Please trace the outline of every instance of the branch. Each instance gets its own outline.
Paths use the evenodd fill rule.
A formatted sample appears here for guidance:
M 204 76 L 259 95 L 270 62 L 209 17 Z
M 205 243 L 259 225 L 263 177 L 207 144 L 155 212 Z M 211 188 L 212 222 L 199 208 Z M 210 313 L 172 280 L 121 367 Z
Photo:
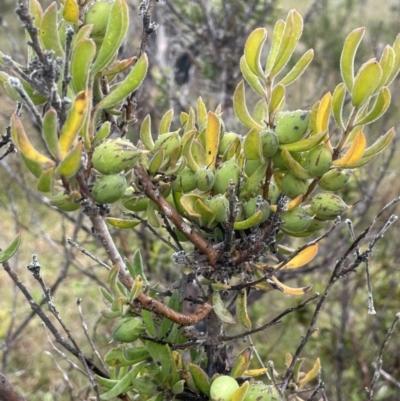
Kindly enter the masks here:
M 19 394 L 5 376 L 1 373 L 0 374 L 0 400 L 9 401 L 27 401 L 26 399 Z
M 160 193 L 158 189 L 156 188 L 147 174 L 141 166 L 137 165 L 134 168 L 135 173 L 142 185 L 147 196 L 159 206 L 161 212 L 166 216 L 174 223 L 178 230 L 182 232 L 188 240 L 192 242 L 202 253 L 206 255 L 211 266 L 215 267 L 219 255 L 209 242 L 204 239 L 201 235 L 194 231 L 192 229 L 183 219 L 175 209 L 171 207 L 164 197 Z

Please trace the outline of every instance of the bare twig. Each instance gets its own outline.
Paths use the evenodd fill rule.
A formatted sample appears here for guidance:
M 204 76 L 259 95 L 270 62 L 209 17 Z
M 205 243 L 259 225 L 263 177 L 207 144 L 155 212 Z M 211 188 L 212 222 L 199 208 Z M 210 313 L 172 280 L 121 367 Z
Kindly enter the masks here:
M 0 374 L 0 400 L 9 401 L 27 401 L 25 398 L 21 396 L 8 380 L 1 372 Z
M 368 398 L 369 401 L 373 400 L 374 388 L 381 374 L 381 369 L 383 362 L 383 353 L 385 349 L 388 344 L 397 324 L 400 319 L 400 313 L 397 313 L 393 321 L 391 326 L 387 332 L 384 340 L 380 348 L 378 356 L 375 363 L 375 369 L 372 381 L 369 389 L 366 389 Z

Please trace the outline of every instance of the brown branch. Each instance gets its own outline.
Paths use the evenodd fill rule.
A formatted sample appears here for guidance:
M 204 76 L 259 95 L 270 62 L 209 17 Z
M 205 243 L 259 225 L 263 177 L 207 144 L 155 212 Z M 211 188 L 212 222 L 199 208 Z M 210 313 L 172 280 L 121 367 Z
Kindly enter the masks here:
M 209 242 L 204 239 L 201 235 L 194 231 L 192 229 L 183 219 L 175 209 L 171 207 L 164 197 L 160 193 L 142 167 L 137 164 L 134 169 L 136 175 L 139 179 L 147 196 L 159 206 L 161 212 L 172 221 L 179 231 L 183 233 L 187 239 L 193 243 L 203 254 L 205 254 L 211 266 L 215 267 L 218 257 L 218 253 Z
M 20 395 L 8 380 L 1 372 L 0 375 L 0 401 L 26 401 L 26 399 Z
M 195 313 L 187 315 L 177 312 L 167 306 L 161 302 L 156 300 L 142 292 L 139 295 L 136 300 L 140 302 L 142 308 L 162 315 L 172 321 L 181 325 L 186 326 L 190 326 L 196 324 L 201 321 L 205 319 L 213 309 L 211 304 L 205 302 Z

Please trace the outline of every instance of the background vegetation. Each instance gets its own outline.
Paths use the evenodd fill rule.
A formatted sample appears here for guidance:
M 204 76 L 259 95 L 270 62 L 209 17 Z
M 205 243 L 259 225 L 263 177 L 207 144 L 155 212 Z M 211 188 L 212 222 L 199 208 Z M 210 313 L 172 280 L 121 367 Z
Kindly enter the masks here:
M 305 27 L 299 48 L 315 48 L 315 59 L 301 81 L 291 87 L 287 102 L 289 109 L 307 108 L 339 82 L 339 59 L 344 39 L 354 27 L 366 26 L 366 35 L 358 54 L 364 60 L 371 57 L 380 57 L 384 44 L 393 42 L 400 28 L 400 2 L 371 0 L 269 1 L 178 1 L 157 2 L 153 19 L 160 24 L 157 35 L 151 36 L 148 47 L 151 70 L 138 96 L 137 123 L 127 135 L 137 139 L 141 119 L 150 112 L 156 126 L 167 109 L 174 108 L 176 114 L 194 105 L 199 94 L 211 110 L 222 103 L 227 129 L 243 134 L 243 130 L 233 118 L 231 98 L 240 76 L 239 61 L 246 38 L 255 27 L 266 26 L 271 33 L 274 22 L 294 7 L 303 15 Z M 38 254 L 43 275 L 66 324 L 73 332 L 83 351 L 90 355 L 92 351 L 84 334 L 81 317 L 103 356 L 110 348 L 112 323 L 100 317 L 99 310 L 103 308 L 98 288 L 107 282 L 107 271 L 69 245 L 66 240 L 71 238 L 102 260 L 107 260 L 104 252 L 94 241 L 90 225 L 83 213 L 62 213 L 49 205 L 47 200 L 32 188 L 31 177 L 17 156 L 10 155 L 0 163 L 0 246 L 8 243 L 21 231 L 24 245 L 10 263 L 40 303 L 42 291 L 26 268 L 33 254 Z M 369 315 L 365 272 L 361 269 L 342 280 L 332 291 L 318 321 L 318 329 L 313 335 L 303 355 L 310 369 L 316 356 L 322 359 L 322 375 L 328 400 L 365 400 L 364 388 L 370 385 L 376 357 L 387 331 L 400 307 L 400 273 L 397 262 L 400 256 L 398 225 L 393 228 L 376 249 L 370 266 L 376 315 Z M 29 400 L 52 400 L 86 399 L 90 389 L 86 380 L 66 356 L 59 353 L 39 319 L 33 317 L 29 306 L 6 274 L 0 275 L 0 369 Z M 356 203 L 352 215 L 355 232 L 360 233 L 385 204 L 400 194 L 398 175 L 398 147 L 400 88 L 398 77 L 393 85 L 391 106 L 386 115 L 367 132 L 370 138 L 376 138 L 395 125 L 397 134 L 390 149 L 357 174 L 343 195 L 348 204 Z M 143 226 L 128 232 L 115 229 L 112 234 L 121 252 L 130 260 L 135 250 L 140 249 L 150 278 L 166 287 L 180 276 L 171 263 L 170 251 L 162 242 L 155 240 Z M 282 323 L 253 336 L 262 360 L 273 360 L 278 371 L 284 368 L 286 352 L 293 353 L 306 330 L 314 309 L 310 306 L 288 316 Z M 318 257 L 304 269 L 285 275 L 296 286 L 314 285 L 313 291 L 322 291 L 335 262 L 352 240 L 344 224 L 322 244 Z M 383 369 L 375 399 L 388 401 L 400 399 L 400 358 L 398 330 L 384 354 Z M 0 41 L 3 51 L 22 61 L 26 52 L 25 36 L 13 13 L 15 1 L 3 0 L 0 17 Z M 293 302 L 284 295 L 274 291 L 253 299 L 249 313 L 253 322 L 270 320 Z M 140 42 L 141 21 L 138 15 L 138 1 L 129 2 L 133 25 L 122 51 L 127 57 L 137 53 Z M 0 130 L 4 130 L 15 107 L 1 91 Z M 381 228 L 379 221 L 370 238 Z M 76 303 L 79 298 L 82 315 Z

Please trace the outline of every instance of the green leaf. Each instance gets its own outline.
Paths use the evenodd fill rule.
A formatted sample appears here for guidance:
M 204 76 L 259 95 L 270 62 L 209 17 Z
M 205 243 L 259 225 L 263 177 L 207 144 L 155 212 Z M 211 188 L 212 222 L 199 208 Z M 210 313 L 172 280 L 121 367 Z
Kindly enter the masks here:
M 147 55 L 143 54 L 138 60 L 128 75 L 125 80 L 118 84 L 117 88 L 113 91 L 100 102 L 96 107 L 103 109 L 112 108 L 116 106 L 122 100 L 133 92 L 140 86 L 146 75 L 148 66 L 148 62 Z
M 234 111 L 240 122 L 249 128 L 253 128 L 262 129 L 263 127 L 254 120 L 249 113 L 247 107 L 245 97 L 245 93 L 244 82 L 242 79 L 239 83 L 234 93 L 233 101 Z
M 161 120 L 159 127 L 159 135 L 161 135 L 170 132 L 170 128 L 173 117 L 174 112 L 173 109 L 170 109 L 164 114 Z
M 379 63 L 381 67 L 382 71 L 382 76 L 380 81 L 378 85 L 377 86 L 377 90 L 381 89 L 386 83 L 388 80 L 394 68 L 396 55 L 392 47 L 388 45 L 386 45 L 382 54 Z
M 48 149 L 51 154 L 56 160 L 60 159 L 60 150 L 58 138 L 57 127 L 57 112 L 51 107 L 45 114 L 43 118 L 42 132 L 43 132 L 44 139 Z
M 257 170 L 247 179 L 240 192 L 240 197 L 243 198 L 250 194 L 257 189 L 261 181 L 265 178 L 266 172 L 268 166 L 267 162 L 257 168 Z
M 374 60 L 370 60 L 363 65 L 355 78 L 352 93 L 352 102 L 353 106 L 359 108 L 363 106 L 369 99 L 373 94 L 382 76 L 382 70 L 380 64 Z
M 238 292 L 238 297 L 236 303 L 236 312 L 240 322 L 241 322 L 246 329 L 250 330 L 252 327 L 252 323 L 248 315 L 247 308 L 247 294 L 246 289 L 242 291 Z M 246 369 L 243 370 L 247 370 L 248 365 L 247 365 Z
M 319 144 L 325 137 L 327 133 L 328 132 L 324 131 L 305 139 L 289 144 L 285 144 L 278 146 L 282 149 L 286 149 L 290 152 L 301 152 L 309 150 L 313 148 Z
M 313 49 L 309 49 L 308 51 L 304 53 L 300 59 L 298 61 L 288 73 L 279 83 L 280 84 L 286 86 L 287 86 L 296 81 L 304 72 L 313 59 L 314 55 L 314 53 Z
M 368 113 L 362 118 L 356 121 L 354 125 L 363 125 L 371 123 L 375 121 L 381 117 L 387 110 L 390 104 L 391 100 L 391 96 L 390 91 L 387 87 L 383 87 L 379 92 L 377 96 L 374 104 Z
M 376 155 L 387 147 L 391 142 L 394 137 L 395 133 L 395 132 L 394 128 L 391 128 L 387 133 L 381 136 L 369 147 L 364 151 L 362 159 Z
M 220 296 L 220 292 L 219 291 L 215 291 L 212 296 L 212 301 L 213 309 L 216 314 L 220 319 L 222 321 L 226 323 L 232 324 L 236 323 L 232 315 L 231 314 L 226 308 Z M 262 214 L 261 210 L 259 212 Z
M 264 98 L 261 98 L 256 104 L 253 111 L 253 117 L 256 122 L 262 124 L 267 120 L 268 120 L 268 106 Z
M 159 362 L 161 366 L 160 375 L 160 383 L 164 383 L 172 373 L 172 368 L 174 364 L 172 354 L 170 349 L 168 345 L 164 344 L 160 344 L 153 341 L 146 341 L 146 345 L 147 349 L 151 356 L 154 360 Z
M 65 176 L 66 178 L 73 177 L 77 173 L 81 164 L 81 160 L 83 143 L 80 139 L 76 144 L 56 168 L 56 174 Z
M 349 92 L 352 92 L 354 83 L 354 61 L 356 52 L 365 32 L 365 28 L 357 28 L 350 33 L 347 37 L 345 41 L 341 55 L 340 64 L 341 74 L 344 82 Z
M 285 21 L 281 20 L 278 20 L 275 25 L 274 28 L 271 47 L 268 57 L 266 65 L 266 74 L 269 75 L 273 66 L 275 63 L 276 57 L 278 53 L 284 30 L 286 25 Z
M 265 96 L 265 90 L 259 79 L 250 69 L 248 65 L 244 56 L 242 56 L 240 60 L 240 68 L 244 78 L 254 91 L 261 96 Z
M 262 146 L 260 137 L 259 130 L 253 128 L 249 131 L 244 140 L 243 145 L 244 157 L 249 160 L 258 160 L 262 159 Z
M 285 102 L 285 86 L 281 84 L 278 84 L 273 88 L 269 105 L 270 114 L 271 113 L 278 110 L 281 106 L 282 102 Z
M 400 34 L 398 34 L 396 38 L 392 48 L 393 48 L 395 54 L 395 58 L 393 67 L 391 72 L 387 78 L 385 84 L 387 86 L 392 82 L 397 75 L 400 69 Z
M 96 46 L 93 40 L 89 38 L 85 38 L 78 42 L 73 50 L 71 59 L 70 68 L 72 83 L 75 93 L 85 90 L 89 89 L 88 85 L 89 83 L 90 72 L 90 68 L 96 54 Z
M 245 44 L 244 50 L 244 54 L 246 62 L 250 69 L 253 74 L 261 78 L 264 78 L 264 73 L 261 66 L 260 59 L 262 49 L 264 44 L 267 37 L 267 30 L 264 28 L 258 28 L 251 32 Z
M 342 115 L 346 93 L 346 87 L 344 83 L 339 83 L 341 84 L 338 84 L 334 91 L 332 98 L 332 113 L 335 121 L 338 127 L 344 131 L 346 129 L 345 128 Z
M 54 169 L 52 166 L 50 169 L 44 170 L 39 178 L 37 186 L 38 191 L 46 193 L 51 192 L 52 192 L 54 181 Z
M 20 245 L 21 240 L 21 236 L 19 233 L 10 244 L 2 251 L 0 251 L 0 263 L 3 263 L 10 259 L 17 251 Z
M 271 78 L 275 77 L 284 67 L 290 59 L 294 50 L 295 49 L 300 38 L 303 30 L 303 20 L 300 14 L 295 10 L 291 10 L 288 15 L 286 21 L 285 28 L 283 33 L 278 52 L 276 56 L 275 62 L 269 74 Z
M 50 51 L 54 51 L 54 56 L 64 58 L 64 51 L 62 47 L 58 30 L 57 21 L 58 21 L 57 16 L 58 12 L 57 7 L 57 3 L 53 2 L 44 12 L 41 20 L 40 27 L 39 32 L 38 30 L 40 40 L 42 44 L 45 49 Z
M 102 400 L 110 400 L 127 391 L 128 388 L 132 386 L 132 381 L 139 373 L 141 369 L 145 366 L 147 362 L 141 362 L 132 368 L 114 387 L 107 392 L 101 395 L 100 398 Z
M 105 219 L 107 223 L 114 227 L 124 229 L 128 229 L 133 228 L 140 224 L 140 221 L 136 220 L 128 220 L 117 218 L 110 217 L 106 217 Z

